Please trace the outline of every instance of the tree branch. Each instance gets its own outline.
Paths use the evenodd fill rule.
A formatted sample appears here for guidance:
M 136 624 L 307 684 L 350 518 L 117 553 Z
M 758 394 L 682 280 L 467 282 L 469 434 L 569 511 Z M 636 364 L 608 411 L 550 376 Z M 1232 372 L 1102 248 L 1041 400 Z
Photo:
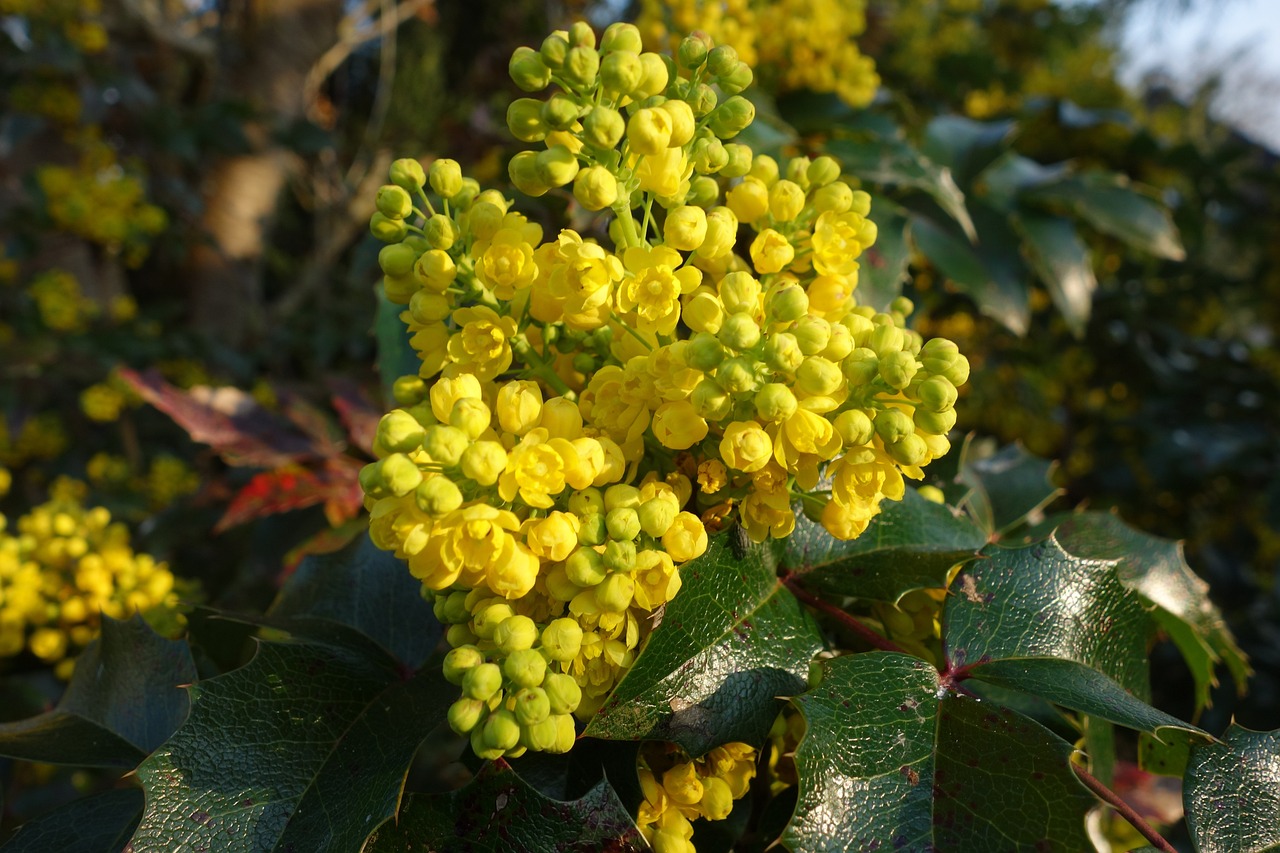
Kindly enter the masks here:
M 1081 767 L 1073 763 L 1072 768 L 1080 780 L 1098 797 L 1109 805 L 1141 834 L 1153 846 L 1165 853 L 1177 853 L 1176 849 L 1152 827 L 1124 800 Z

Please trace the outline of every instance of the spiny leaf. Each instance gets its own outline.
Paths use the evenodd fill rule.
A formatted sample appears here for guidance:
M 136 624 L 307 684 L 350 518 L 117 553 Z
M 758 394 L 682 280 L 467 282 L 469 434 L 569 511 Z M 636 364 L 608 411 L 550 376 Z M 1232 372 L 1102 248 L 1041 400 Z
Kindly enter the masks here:
M 1137 249 L 1170 260 L 1181 260 L 1186 256 L 1168 208 L 1148 191 L 1136 188 L 1122 175 L 1098 171 L 1091 171 L 1067 177 L 1029 192 L 1028 198 L 1043 203 L 1065 207 L 1100 231 L 1120 239 Z
M 970 182 L 1008 148 L 1017 130 L 1017 124 L 1010 120 L 987 122 L 980 122 L 958 115 L 947 115 L 934 118 L 926 126 L 922 148 L 923 153 L 936 163 L 950 169 L 961 186 L 968 186 Z
M 267 613 L 272 619 L 287 620 L 303 617 L 348 625 L 368 637 L 411 669 L 420 666 L 438 642 L 442 629 L 432 612 L 432 606 L 421 598 L 419 582 L 412 577 L 404 563 L 391 553 L 377 548 L 369 538 L 366 532 L 337 552 L 307 556 L 287 581 Z
M 291 465 L 257 474 L 237 493 L 214 528 L 214 533 L 219 533 L 238 525 L 273 514 L 292 511 L 323 503 L 336 502 L 340 506 L 338 524 L 350 518 L 360 506 L 357 500 L 353 508 L 352 493 L 359 494 L 357 471 L 332 468 L 313 470 Z
M 805 717 L 808 729 L 796 752 L 800 794 L 796 811 L 781 840 L 795 853 L 842 850 L 939 850 L 981 853 L 1030 850 L 1077 852 L 1091 848 L 1083 820 L 1094 801 L 1069 768 L 1070 745 L 1020 714 L 943 690 L 938 673 L 921 659 L 895 653 L 873 652 L 824 661 L 821 684 L 793 700 Z M 1010 791 L 1035 791 L 1033 796 L 1011 798 Z
M 396 822 L 380 828 L 364 849 L 366 853 L 541 853 L 639 853 L 648 849 L 633 820 L 605 779 L 579 799 L 566 802 L 547 798 L 527 784 L 504 762 L 488 763 L 466 787 L 448 794 L 414 795 L 407 799 Z
M 261 643 L 255 657 L 242 668 L 193 687 L 195 700 L 188 722 L 140 766 L 137 773 L 147 793 L 147 807 L 133 842 L 136 849 L 176 849 L 345 851 L 358 848 L 370 832 L 395 813 L 406 771 L 419 744 L 442 719 L 454 692 L 435 674 L 422 674 L 403 682 L 392 659 L 337 644 L 309 642 Z
M 1013 218 L 1013 225 L 1023 239 L 1027 256 L 1034 270 L 1047 287 L 1054 303 L 1076 338 L 1082 338 L 1091 312 L 1092 298 L 1097 284 L 1087 248 L 1071 222 L 1064 218 L 1037 214 L 1025 213 Z
M 966 456 L 962 461 L 958 480 L 972 490 L 964 502 L 981 525 L 991 533 L 1001 533 L 1016 527 L 1050 503 L 1062 491 L 1051 482 L 1056 463 L 1033 456 L 1019 444 L 1007 446 L 988 456 L 971 460 Z
M 696 756 L 727 741 L 762 742 L 782 704 L 778 697 L 803 691 L 810 661 L 822 645 L 815 623 L 798 601 L 778 580 L 770 549 L 750 543 L 739 528 L 713 537 L 707 553 L 682 567 L 683 588 L 667 606 L 661 624 L 651 635 L 640 656 L 587 727 L 586 736 L 614 739 L 666 739 L 677 743 Z
M 1223 737 L 1223 744 L 1193 745 L 1184 782 L 1184 801 L 1188 828 L 1199 853 L 1259 853 L 1280 848 L 1280 730 L 1265 732 L 1252 731 L 1233 724 Z
M 96 853 L 117 853 L 125 849 L 143 811 L 143 792 L 135 788 L 122 788 L 78 799 L 22 825 L 11 839 L 0 848 L 0 853 L 39 853 L 85 851 Z
M 976 303 L 979 309 L 1018 335 L 1025 334 L 1029 324 L 1030 310 L 1026 282 L 1007 268 L 1008 263 L 1019 264 L 1016 245 L 1002 253 L 993 245 L 984 254 L 966 241 L 922 216 L 914 216 L 912 220 L 912 234 L 917 247 L 938 270 Z M 984 238 L 991 239 L 990 230 L 984 232 Z
M 124 622 L 104 617 L 100 636 L 80 655 L 70 684 L 55 710 L 27 719 L 0 725 L 0 755 L 50 763 L 102 767 L 132 767 L 177 729 L 188 711 L 189 699 L 181 687 L 195 680 L 196 671 L 186 642 L 161 638 L 137 615 Z
M 902 501 L 886 501 L 863 535 L 851 541 L 835 540 L 821 525 L 798 515 L 796 531 L 784 542 L 781 562 L 811 590 L 893 602 L 912 589 L 945 587 L 948 570 L 956 563 L 973 556 L 988 541 L 985 533 L 965 516 L 957 516 L 949 507 L 926 500 L 913 488 L 908 488 Z

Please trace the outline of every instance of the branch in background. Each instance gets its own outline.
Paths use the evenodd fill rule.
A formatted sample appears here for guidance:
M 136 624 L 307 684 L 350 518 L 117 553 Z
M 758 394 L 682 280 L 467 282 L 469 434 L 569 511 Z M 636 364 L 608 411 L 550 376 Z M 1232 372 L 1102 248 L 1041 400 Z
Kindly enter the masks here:
M 1084 785 L 1092 792 L 1111 807 L 1140 833 L 1153 846 L 1164 853 L 1177 853 L 1176 849 L 1152 827 L 1127 803 L 1119 795 L 1112 791 L 1081 767 L 1072 763 L 1072 769 Z

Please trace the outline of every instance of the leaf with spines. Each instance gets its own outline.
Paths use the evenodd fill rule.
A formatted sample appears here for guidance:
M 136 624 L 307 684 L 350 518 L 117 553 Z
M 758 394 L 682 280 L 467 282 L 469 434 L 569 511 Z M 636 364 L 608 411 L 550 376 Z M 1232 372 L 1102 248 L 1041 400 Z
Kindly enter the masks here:
M 442 720 L 455 693 L 433 669 L 403 681 L 397 661 L 363 644 L 357 648 L 309 640 L 283 643 L 263 642 L 254 658 L 242 668 L 195 685 L 192 712 L 186 723 L 137 769 L 147 795 L 146 810 L 133 842 L 137 850 L 155 846 L 246 851 L 287 850 L 330 851 L 358 849 L 371 831 L 395 814 L 407 770 L 420 743 Z
M 143 811 L 143 792 L 135 788 L 121 788 L 78 799 L 23 824 L 11 839 L 0 848 L 0 853 L 40 853 L 82 851 L 97 853 L 119 853 L 125 849 Z
M 1184 803 L 1188 828 L 1198 853 L 1260 853 L 1280 849 L 1280 730 L 1266 732 L 1252 731 L 1233 724 L 1224 735 L 1220 744 L 1196 745 L 1192 747 L 1184 783 Z
M 960 561 L 974 557 L 987 541 L 987 534 L 966 516 L 956 514 L 951 508 L 925 499 L 913 488 L 908 488 L 901 501 L 885 501 L 865 532 L 855 540 L 843 541 L 831 537 L 820 524 L 798 515 L 796 531 L 784 541 L 780 561 L 808 590 L 893 602 L 912 589 L 945 587 L 949 569 Z
M 793 853 L 880 849 L 970 851 L 1040 850 L 1074 852 L 1091 848 L 1083 820 L 1095 801 L 1070 770 L 1071 746 L 1038 724 L 1013 712 L 947 690 L 935 669 L 915 657 L 887 652 L 872 652 L 824 661 L 819 685 L 793 700 L 806 719 L 807 731 L 795 752 L 800 798 L 782 840 Z M 1032 796 L 1010 797 L 1018 790 L 1035 792 Z
M 568 802 L 548 798 L 529 785 L 503 761 L 486 764 L 466 787 L 448 794 L 414 795 L 408 797 L 395 823 L 380 827 L 364 849 L 365 853 L 407 853 L 412 850 L 427 853 L 585 853 L 589 851 L 608 851 L 612 853 L 640 853 L 648 848 L 629 814 L 605 779 L 580 798 Z
M 104 617 L 100 636 L 81 653 L 68 688 L 54 710 L 23 720 L 0 725 L 0 755 L 48 763 L 98 767 L 133 767 L 178 728 L 188 711 L 189 699 L 182 687 L 196 679 L 196 669 L 186 642 L 161 638 L 137 615 L 125 622 Z
M 1018 262 L 1017 246 L 1006 246 L 1007 251 L 999 251 L 994 245 L 988 250 L 980 250 L 965 239 L 924 216 L 912 216 L 912 233 L 916 246 L 937 270 L 971 298 L 983 313 L 990 316 L 1018 335 L 1026 334 L 1030 318 L 1030 308 L 1026 281 L 1007 268 L 1008 262 Z
M 683 588 L 667 605 L 660 625 L 653 631 L 639 657 L 586 728 L 586 736 L 614 739 L 661 739 L 676 742 L 695 757 L 722 743 L 740 741 L 758 745 L 763 741 L 782 704 L 778 698 L 803 691 L 811 659 L 823 645 L 814 622 L 792 593 L 779 582 L 771 549 L 750 543 L 739 527 L 713 537 L 707 553 L 681 567 Z
M 1147 190 L 1136 188 L 1122 175 L 1098 171 L 1089 171 L 1069 176 L 1027 192 L 1027 200 L 1056 207 L 1064 207 L 1100 231 L 1120 239 L 1136 249 L 1164 258 L 1177 261 L 1186 256 L 1168 208 Z
M 1077 339 L 1083 337 L 1091 311 L 1093 293 L 1097 285 L 1088 250 L 1072 222 L 1065 218 L 1033 213 L 1024 213 L 1012 219 L 1012 224 L 1022 237 L 1028 258 L 1040 279 L 1045 283 L 1056 307 Z
M 1048 505 L 1062 491 L 1051 481 L 1057 463 L 1032 456 L 1019 444 L 1007 446 L 988 456 L 970 460 L 967 445 L 965 456 L 961 461 L 958 481 L 970 490 L 963 502 L 981 526 L 993 534 L 1005 532 L 1026 521 Z

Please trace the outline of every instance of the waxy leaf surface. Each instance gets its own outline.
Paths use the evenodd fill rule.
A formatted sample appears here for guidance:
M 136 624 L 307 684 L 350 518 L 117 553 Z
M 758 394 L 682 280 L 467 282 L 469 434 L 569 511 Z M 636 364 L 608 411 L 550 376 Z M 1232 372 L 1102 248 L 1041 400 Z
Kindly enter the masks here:
M 1192 747 L 1184 783 L 1184 803 L 1188 827 L 1198 853 L 1258 853 L 1280 849 L 1280 730 L 1265 732 L 1252 731 L 1232 724 L 1220 744 L 1196 745 Z
M 76 851 L 99 853 L 119 853 L 124 850 L 142 813 L 143 792 L 135 788 L 122 788 L 78 799 L 23 824 L 12 838 L 0 848 L 1 853 L 69 853 Z

